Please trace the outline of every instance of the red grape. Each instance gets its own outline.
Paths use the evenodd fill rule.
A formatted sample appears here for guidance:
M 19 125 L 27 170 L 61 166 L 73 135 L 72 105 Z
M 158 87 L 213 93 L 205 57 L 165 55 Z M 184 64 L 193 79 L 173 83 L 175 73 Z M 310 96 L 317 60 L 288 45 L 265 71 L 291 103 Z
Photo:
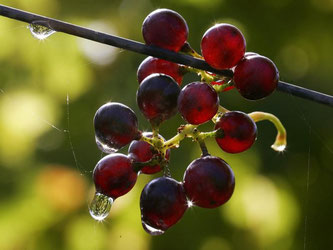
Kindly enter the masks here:
M 170 50 L 179 51 L 186 41 L 188 36 L 188 27 L 186 22 L 183 17 L 176 12 L 168 9 L 157 9 L 149 14 L 145 19 L 142 26 L 142 31 L 143 37 L 147 45 L 153 45 Z
M 194 205 L 205 208 L 214 208 L 219 206 L 227 202 L 233 194 L 235 183 L 234 175 L 232 170 L 227 163 L 220 158 L 208 155 L 197 159 L 191 162 L 187 168 L 185 172 L 183 181 L 186 195 Z
M 126 106 L 120 103 L 114 102 L 109 102 L 100 107 L 97 111 L 94 117 L 94 125 L 97 145 L 98 145 L 100 149 L 106 153 L 114 152 L 131 142 L 133 140 L 139 138 L 141 133 L 138 129 L 138 123 L 137 118 L 133 110 Z
M 161 234 L 173 225 L 180 220 L 187 208 L 187 201 L 182 184 L 171 178 L 165 177 L 160 177 L 149 182 L 144 188 L 141 194 L 140 201 L 141 217 L 143 226 L 145 230 L 149 233 L 153 235 Z
M 146 118 L 153 124 L 157 126 L 164 121 L 168 119 L 172 116 L 177 113 L 177 102 L 178 96 L 180 92 L 180 88 L 178 84 L 171 77 L 164 74 L 152 74 L 146 78 L 139 86 L 137 93 L 137 103 L 140 109 Z
M 147 57 L 140 65 L 137 72 L 137 76 L 139 84 L 148 76 L 151 74 L 156 73 L 162 73 L 170 76 L 180 85 L 181 85 L 183 77 L 183 72 L 182 74 L 180 65 L 172 62 L 157 58 L 151 57 Z
M 279 74 L 278 70 L 275 65 L 271 60 L 266 57 L 258 55 L 253 55 L 245 58 L 236 66 L 234 73 L 234 82 L 237 89 L 244 98 L 252 100 L 262 99 L 272 93 L 276 89 L 279 78 Z
M 198 125 L 206 122 L 212 119 L 216 113 L 218 109 L 219 102 L 219 98 L 216 92 L 210 85 L 200 82 L 194 82 L 185 86 L 180 93 L 178 100 L 178 109 L 182 116 L 188 123 Z
M 215 138 L 218 144 L 225 152 L 232 153 L 239 153 L 244 151 L 251 147 L 254 142 L 255 142 L 257 134 L 257 127 L 255 122 L 246 114 L 242 112 L 238 111 L 231 111 L 223 115 L 217 122 L 214 129 L 222 129 L 224 136 L 221 138 Z
M 201 44 L 201 48 L 202 54 L 206 62 L 213 67 L 217 69 L 222 69 L 231 68 L 237 64 L 241 60 L 244 55 L 246 46 L 246 42 L 244 37 L 240 31 L 234 26 L 229 24 L 217 24 L 206 31 L 202 39 Z
M 96 191 L 114 199 L 125 194 L 131 190 L 135 183 L 137 178 L 137 174 L 132 167 L 131 161 L 126 155 L 115 153 L 106 156 L 99 161 L 95 167 L 93 173 L 93 177 L 96 189 Z
M 150 160 L 155 156 L 156 156 L 158 152 L 148 143 L 144 141 L 140 141 L 134 140 L 130 145 L 128 150 L 129 156 L 132 159 L 136 162 L 145 162 Z M 161 171 L 162 169 L 160 165 L 156 165 L 152 166 L 144 166 L 140 171 L 145 174 L 154 174 Z M 170 156 L 170 150 L 169 148 L 166 152 L 165 158 L 168 160 Z M 152 133 L 150 132 L 145 132 L 142 136 L 152 137 Z M 164 141 L 163 137 L 159 135 L 159 139 L 160 138 Z

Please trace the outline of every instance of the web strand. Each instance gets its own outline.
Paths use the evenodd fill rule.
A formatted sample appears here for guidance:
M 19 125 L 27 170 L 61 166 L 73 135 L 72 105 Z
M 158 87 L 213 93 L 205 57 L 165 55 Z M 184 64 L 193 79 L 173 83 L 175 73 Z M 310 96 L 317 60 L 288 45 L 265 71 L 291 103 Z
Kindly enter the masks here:
M 310 174 L 311 156 L 311 138 L 312 130 L 310 126 L 309 131 L 309 141 L 308 158 L 307 171 L 306 182 L 306 186 L 305 203 L 305 207 L 304 228 L 304 240 L 303 244 L 304 246 L 304 250 L 306 250 L 307 243 L 308 225 L 308 202 L 309 190 Z
M 65 133 L 67 133 L 68 137 L 69 144 L 74 160 L 76 168 L 77 168 L 81 175 L 83 175 L 90 172 L 85 170 L 81 168 L 75 152 L 71 136 L 70 129 L 70 110 L 69 108 L 70 100 L 68 92 L 66 97 L 67 115 L 67 130 L 64 130 Z

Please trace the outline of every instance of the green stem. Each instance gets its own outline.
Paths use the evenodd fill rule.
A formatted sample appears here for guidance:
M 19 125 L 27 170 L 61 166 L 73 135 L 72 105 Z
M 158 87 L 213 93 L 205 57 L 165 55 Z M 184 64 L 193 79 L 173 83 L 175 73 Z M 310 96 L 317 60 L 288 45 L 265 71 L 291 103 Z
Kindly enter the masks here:
M 218 110 L 216 114 L 212 119 L 213 123 L 217 123 L 217 122 L 223 114 L 227 113 L 228 111 L 229 113 L 229 110 L 220 105 L 219 104 Z
M 180 141 L 184 139 L 186 137 L 193 137 L 194 130 L 196 129 L 197 125 L 185 124 L 187 125 L 183 125 L 178 129 L 178 133 L 175 136 L 168 140 L 164 142 L 163 140 L 157 137 L 158 138 L 151 138 L 144 136 L 142 136 L 140 140 L 144 141 L 148 143 L 154 147 L 162 156 L 163 158 L 165 155 L 167 150 L 174 147 L 179 147 L 179 145 Z
M 201 154 L 202 157 L 207 156 L 209 155 L 206 145 L 204 141 L 204 140 L 199 137 L 200 138 L 197 138 L 198 143 L 199 143 L 200 148 L 202 152 L 202 156 Z
M 227 109 L 220 105 L 219 104 L 218 111 L 218 112 L 224 114 L 228 112 L 229 112 L 231 111 Z
M 155 149 L 159 150 L 164 144 L 163 140 L 162 139 L 158 137 L 158 133 L 157 136 L 152 135 L 154 136 L 152 138 L 145 136 L 141 135 L 143 136 L 139 139 L 142 141 L 144 141 L 148 143 L 154 147 Z
M 234 84 L 232 80 L 228 81 L 227 83 L 220 85 L 213 85 L 213 87 L 215 90 L 215 91 L 219 93 L 219 92 L 223 92 L 226 88 L 233 86 Z
M 211 137 L 219 137 L 219 138 L 224 136 L 223 131 L 220 129 L 208 132 L 201 132 L 197 129 L 198 125 L 187 124 L 179 127 L 178 132 L 175 136 L 165 142 L 158 137 L 156 141 L 155 138 L 151 138 L 144 136 L 141 137 L 141 140 L 146 142 L 152 145 L 159 153 L 162 159 L 165 159 L 166 151 L 171 148 L 177 148 L 182 140 L 188 137 L 193 139 L 193 140 L 198 142 L 202 151 L 202 156 L 208 155 L 208 151 L 205 144 L 204 139 Z
M 154 125 L 152 123 L 152 125 L 153 138 L 158 138 L 159 130 L 159 126 Z
M 184 72 L 185 71 L 197 74 L 198 75 L 201 77 L 201 81 L 211 83 L 209 82 L 215 81 L 219 78 L 217 78 L 207 73 L 206 71 L 190 67 L 189 66 L 185 66 L 184 68 Z
M 154 142 L 153 138 L 145 137 L 147 136 L 142 135 L 140 139 L 142 141 L 144 141 L 148 143 L 153 146 L 155 146 L 154 143 Z
M 159 136 L 159 125 L 157 125 L 153 123 L 151 123 L 153 135 L 152 138 L 153 146 L 157 148 L 160 148 L 163 144 L 164 143 L 162 139 Z
M 201 132 L 200 135 L 199 135 L 202 140 L 207 139 L 205 138 L 209 138 L 216 137 L 221 138 L 225 135 L 224 134 L 223 130 L 219 129 L 209 132 Z
M 135 172 L 139 172 L 143 167 L 150 166 L 160 165 L 163 169 L 168 163 L 168 161 L 160 156 L 154 156 L 154 157 L 149 160 L 150 161 L 142 162 L 138 162 L 132 161 L 132 167 Z
M 173 147 L 177 147 L 179 146 L 179 142 L 185 138 L 186 137 L 192 137 L 194 131 L 197 127 L 197 125 L 185 124 L 187 125 L 182 125 L 178 130 L 178 131 L 177 135 L 176 135 L 164 143 L 165 150 L 166 150 Z
M 274 144 L 270 147 L 274 150 L 280 152 L 284 151 L 286 147 L 287 143 L 287 134 L 286 130 L 283 125 L 277 117 L 269 113 L 261 112 L 253 112 L 249 114 L 248 114 L 255 122 L 264 121 L 262 120 L 267 120 L 273 123 L 277 130 L 277 135 Z
M 193 49 L 188 42 L 186 42 L 181 49 L 181 52 L 186 53 L 184 54 L 190 55 L 196 58 L 202 59 L 204 60 L 203 56 L 202 56 Z

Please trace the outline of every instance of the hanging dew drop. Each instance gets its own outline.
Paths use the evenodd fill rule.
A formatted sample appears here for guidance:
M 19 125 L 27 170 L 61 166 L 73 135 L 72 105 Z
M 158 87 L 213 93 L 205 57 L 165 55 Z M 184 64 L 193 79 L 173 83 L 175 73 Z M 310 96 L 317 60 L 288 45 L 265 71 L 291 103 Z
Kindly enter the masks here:
M 113 203 L 113 199 L 102 194 L 96 192 L 94 197 L 89 207 L 89 211 L 91 216 L 96 220 L 99 221 L 103 221 L 109 214 Z
M 283 152 L 285 150 L 286 146 L 287 145 L 272 145 L 271 148 L 276 151 L 279 152 Z
M 150 234 L 150 235 L 155 236 L 161 235 L 165 233 L 165 231 L 158 229 L 155 228 L 147 224 L 143 221 L 142 220 L 142 225 L 145 231 Z
M 118 149 L 116 148 L 109 147 L 109 146 L 103 143 L 96 137 L 95 136 L 96 143 L 99 149 L 103 152 L 109 154 L 114 153 L 118 151 Z
M 43 23 L 41 22 L 34 22 L 30 24 L 29 23 L 28 28 L 33 36 L 38 39 L 41 40 L 43 40 L 55 33 L 55 31 L 38 23 Z

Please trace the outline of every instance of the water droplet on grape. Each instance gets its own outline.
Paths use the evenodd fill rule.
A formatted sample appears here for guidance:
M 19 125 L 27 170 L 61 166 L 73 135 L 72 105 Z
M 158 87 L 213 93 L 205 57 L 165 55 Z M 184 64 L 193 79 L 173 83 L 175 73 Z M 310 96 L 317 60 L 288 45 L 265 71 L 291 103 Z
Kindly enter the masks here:
M 151 235 L 154 236 L 156 236 L 164 234 L 165 231 L 159 229 L 153 228 L 155 227 L 150 226 L 143 221 L 142 220 L 142 225 L 145 231 Z
M 43 40 L 55 33 L 55 31 L 47 27 L 46 27 L 48 23 L 41 21 L 37 21 L 39 22 L 34 22 L 28 25 L 28 28 L 33 36 L 38 39 L 41 40 Z M 44 25 L 46 25 L 46 26 L 43 26 Z M 40 24 L 44 24 L 42 25 Z
M 96 143 L 99 149 L 103 152 L 109 154 L 114 153 L 118 151 L 118 149 L 116 148 L 109 147 L 109 146 L 103 143 L 96 137 L 95 136 Z
M 89 210 L 90 214 L 93 218 L 94 219 L 98 221 L 102 221 L 108 216 L 111 209 L 111 207 L 113 203 L 113 199 L 109 197 L 102 194 L 96 192 L 94 197 L 89 207 Z

